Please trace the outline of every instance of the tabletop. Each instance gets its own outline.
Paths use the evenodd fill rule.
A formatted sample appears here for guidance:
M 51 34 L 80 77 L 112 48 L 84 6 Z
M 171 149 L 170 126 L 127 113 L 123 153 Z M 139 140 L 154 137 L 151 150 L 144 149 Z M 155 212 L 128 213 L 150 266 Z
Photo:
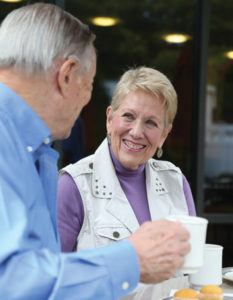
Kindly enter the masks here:
M 221 288 L 222 288 L 224 293 L 232 293 L 233 295 L 233 282 L 223 279 L 223 284 L 222 282 Z
M 142 290 L 138 292 L 134 299 L 137 300 L 159 300 L 164 298 L 170 296 L 171 291 L 174 290 L 185 288 L 190 288 L 189 280 L 189 276 L 182 276 L 184 277 L 172 278 L 162 283 L 160 283 L 153 285 L 147 285 L 147 288 Z M 221 287 L 223 290 L 224 294 L 233 294 L 233 282 L 223 279 L 223 283 L 222 283 Z M 121 298 L 124 300 L 132 300 L 132 294 Z M 233 299 L 233 297 L 229 299 Z

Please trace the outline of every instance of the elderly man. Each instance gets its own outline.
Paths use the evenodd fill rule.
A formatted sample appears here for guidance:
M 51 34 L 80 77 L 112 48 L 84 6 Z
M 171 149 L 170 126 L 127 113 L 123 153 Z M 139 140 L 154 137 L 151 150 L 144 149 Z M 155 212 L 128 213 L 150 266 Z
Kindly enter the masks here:
M 72 127 L 80 112 L 90 99 L 92 90 L 92 85 L 96 70 L 96 56 L 93 44 L 94 38 L 88 27 L 72 16 L 54 5 L 38 3 L 20 8 L 10 13 L 2 23 L 0 30 L 0 128 L 1 135 L 0 154 L 0 233 L 1 240 L 0 253 L 0 299 L 28 299 L 32 300 L 53 299 L 116 299 L 132 291 L 140 280 L 149 283 L 160 282 L 172 276 L 176 269 L 184 263 L 184 257 L 189 250 L 188 233 L 179 223 L 173 224 L 165 220 L 145 223 L 127 240 L 102 248 L 75 253 L 61 253 L 56 221 L 57 173 L 57 152 L 51 148 L 51 141 L 68 137 Z

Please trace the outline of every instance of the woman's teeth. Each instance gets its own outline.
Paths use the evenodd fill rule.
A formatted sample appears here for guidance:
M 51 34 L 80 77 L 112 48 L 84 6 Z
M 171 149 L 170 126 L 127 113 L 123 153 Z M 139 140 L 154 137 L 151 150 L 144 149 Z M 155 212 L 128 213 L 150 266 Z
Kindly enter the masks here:
M 143 145 L 138 145 L 130 143 L 129 141 L 123 140 L 124 144 L 128 147 L 132 149 L 138 150 L 144 148 L 146 147 Z

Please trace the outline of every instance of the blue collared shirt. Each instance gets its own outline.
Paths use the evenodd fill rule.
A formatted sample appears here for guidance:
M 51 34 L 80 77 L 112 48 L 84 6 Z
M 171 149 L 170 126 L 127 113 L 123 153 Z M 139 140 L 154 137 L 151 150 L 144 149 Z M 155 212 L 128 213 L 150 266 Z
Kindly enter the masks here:
M 57 165 L 58 153 L 51 146 L 52 141 L 49 129 L 32 109 L 16 93 L 0 82 L 0 231 L 0 299 L 49 300 L 56 299 L 67 300 L 79 299 L 108 300 L 120 298 L 136 287 L 139 279 L 139 268 L 138 259 L 132 244 L 126 241 L 115 243 L 109 246 L 77 253 L 61 253 L 58 232 L 56 222 L 57 173 Z

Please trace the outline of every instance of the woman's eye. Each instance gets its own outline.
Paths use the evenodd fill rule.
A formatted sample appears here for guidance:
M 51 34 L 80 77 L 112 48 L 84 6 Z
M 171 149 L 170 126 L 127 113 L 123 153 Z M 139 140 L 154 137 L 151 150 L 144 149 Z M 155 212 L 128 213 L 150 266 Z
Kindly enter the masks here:
M 146 122 L 149 126 L 154 127 L 158 127 L 157 123 L 153 122 L 155 121 L 149 120 Z
M 123 117 L 127 119 L 132 120 L 134 119 L 133 115 L 129 113 L 125 113 L 124 112 Z

